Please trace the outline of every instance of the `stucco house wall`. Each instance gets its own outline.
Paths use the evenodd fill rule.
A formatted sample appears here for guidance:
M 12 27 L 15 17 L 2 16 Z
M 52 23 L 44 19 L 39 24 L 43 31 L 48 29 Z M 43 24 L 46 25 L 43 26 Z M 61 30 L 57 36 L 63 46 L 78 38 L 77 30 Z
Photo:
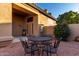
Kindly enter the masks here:
M 46 35 L 50 36 L 54 36 L 53 33 L 54 28 L 56 25 L 56 21 L 52 19 L 45 16 L 46 15 L 39 14 L 38 18 L 39 16 L 38 21 L 39 25 L 42 24 L 44 26 L 44 30 L 43 35 L 45 35 L 48 36 Z M 39 27 L 39 28 L 40 28 L 41 27 Z M 40 31 L 40 30 L 39 29 L 39 31 Z
M 6 3 L 0 3 L 0 41 L 5 40 L 6 40 L 7 37 L 11 37 L 12 33 L 12 4 Z M 9 40 L 9 39 L 8 38 L 8 40 Z
M 71 34 L 69 38 L 69 40 L 74 40 L 75 38 L 75 37 L 79 36 L 79 24 L 69 24 L 69 29 L 70 27 Z

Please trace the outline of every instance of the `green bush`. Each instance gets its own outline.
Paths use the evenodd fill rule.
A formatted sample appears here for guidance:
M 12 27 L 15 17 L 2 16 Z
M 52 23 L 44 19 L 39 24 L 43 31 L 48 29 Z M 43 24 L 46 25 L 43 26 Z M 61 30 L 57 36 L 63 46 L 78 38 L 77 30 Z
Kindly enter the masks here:
M 66 39 L 68 38 L 70 34 L 70 30 L 67 24 L 61 24 L 63 25 L 58 25 L 55 27 L 54 34 L 57 39 L 65 41 L 69 41 Z

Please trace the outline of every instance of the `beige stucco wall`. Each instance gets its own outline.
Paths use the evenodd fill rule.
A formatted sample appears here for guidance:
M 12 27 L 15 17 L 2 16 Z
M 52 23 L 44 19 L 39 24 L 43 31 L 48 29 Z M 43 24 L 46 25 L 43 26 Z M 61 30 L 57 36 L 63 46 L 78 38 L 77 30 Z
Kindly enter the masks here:
M 71 31 L 71 36 L 70 34 L 69 40 L 74 40 L 76 36 L 79 36 L 79 24 L 69 24 L 69 27 Z
M 12 4 L 8 3 L 0 3 L 0 23 L 11 23 L 12 22 L 11 18 L 12 20 Z
M 12 35 L 12 25 L 11 27 L 12 23 L 12 5 L 7 3 L 0 3 L 0 36 L 5 36 Z
M 56 21 L 40 13 L 38 15 L 38 24 L 43 24 L 45 26 L 55 26 L 56 25 Z
M 53 36 L 53 32 L 54 28 L 56 25 L 56 21 L 52 19 L 47 17 L 44 15 L 40 13 L 38 16 L 38 24 L 40 24 L 38 25 L 43 24 L 44 28 L 44 35 L 46 35 Z M 41 27 L 39 27 L 39 28 L 40 28 Z M 39 29 L 39 31 L 40 31 L 40 30 Z
M 38 15 L 38 24 L 43 24 L 45 26 L 49 25 L 48 24 L 47 17 L 40 13 Z
M 13 24 L 9 23 L 4 23 L 2 24 L 1 22 L 0 27 L 0 37 L 3 36 L 11 36 L 12 34 L 12 26 L 11 25 Z
M 48 36 L 50 36 L 54 37 L 54 27 L 56 26 L 46 26 L 44 27 L 45 31 L 44 34 Z
M 1 41 L 5 40 L 3 41 L 8 40 L 12 38 L 12 4 L 8 3 L 0 3 L 0 41 Z M 7 38 L 8 38 L 8 39 L 7 40 Z

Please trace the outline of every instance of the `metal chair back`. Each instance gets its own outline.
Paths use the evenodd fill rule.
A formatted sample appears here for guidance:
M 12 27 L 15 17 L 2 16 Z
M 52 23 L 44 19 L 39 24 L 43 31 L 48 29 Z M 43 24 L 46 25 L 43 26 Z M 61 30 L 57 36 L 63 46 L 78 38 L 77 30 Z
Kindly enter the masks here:
M 54 44 L 54 48 L 58 48 L 60 43 L 60 40 L 55 40 Z

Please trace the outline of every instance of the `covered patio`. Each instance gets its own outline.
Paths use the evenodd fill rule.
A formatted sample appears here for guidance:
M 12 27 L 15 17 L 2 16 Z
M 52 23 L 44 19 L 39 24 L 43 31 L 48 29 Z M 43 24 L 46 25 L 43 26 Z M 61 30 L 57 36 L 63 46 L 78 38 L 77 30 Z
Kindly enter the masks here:
M 14 4 L 12 4 L 12 35 L 15 36 L 21 36 L 22 34 L 22 30 L 26 30 L 26 36 L 35 36 L 35 35 L 39 33 L 37 31 L 37 33 L 35 32 L 39 29 L 35 29 L 38 28 L 38 17 L 37 19 L 38 15 L 28 10 Z

